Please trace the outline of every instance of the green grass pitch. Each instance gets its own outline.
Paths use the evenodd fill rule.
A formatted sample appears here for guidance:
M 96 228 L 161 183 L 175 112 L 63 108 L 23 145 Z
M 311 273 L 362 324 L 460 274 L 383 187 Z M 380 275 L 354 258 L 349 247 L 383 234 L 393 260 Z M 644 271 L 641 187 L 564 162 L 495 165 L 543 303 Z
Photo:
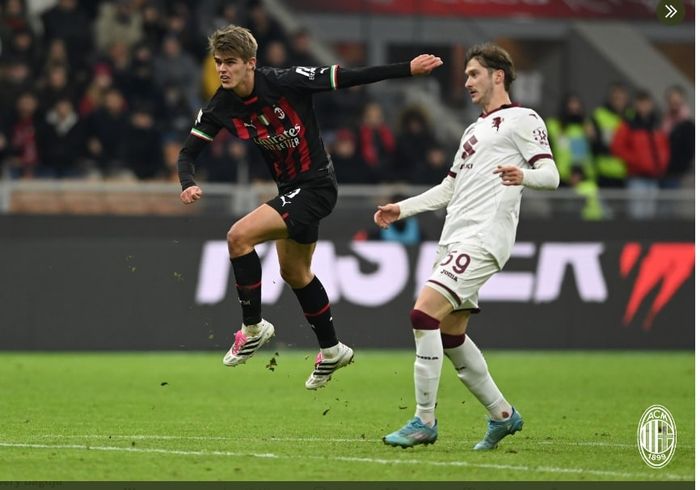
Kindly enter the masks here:
M 492 373 L 507 398 L 520 410 L 526 423 L 522 432 L 505 439 L 497 450 L 478 454 L 470 449 L 485 431 L 485 411 L 459 382 L 449 361 L 444 362 L 438 409 L 440 432 L 437 444 L 404 450 L 383 445 L 380 437 L 404 424 L 413 415 L 412 352 L 358 350 L 355 363 L 339 371 L 327 387 L 314 393 L 303 389 L 316 352 L 264 349 L 244 366 L 225 368 L 218 353 L 0 353 L 0 480 L 392 480 L 396 481 L 459 480 L 694 480 L 694 353 L 578 352 L 485 352 Z M 658 471 L 645 466 L 636 448 L 636 428 L 645 408 L 657 403 L 669 408 L 677 424 L 678 446 L 671 464 Z

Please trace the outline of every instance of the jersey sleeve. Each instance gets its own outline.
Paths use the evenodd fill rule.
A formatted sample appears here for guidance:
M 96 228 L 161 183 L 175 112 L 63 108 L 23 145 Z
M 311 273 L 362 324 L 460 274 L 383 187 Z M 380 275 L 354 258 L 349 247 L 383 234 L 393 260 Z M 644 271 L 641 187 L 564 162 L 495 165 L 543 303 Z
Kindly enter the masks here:
M 284 87 L 302 92 L 314 92 L 329 91 L 338 88 L 337 78 L 339 69 L 338 65 L 330 65 L 332 66 L 313 67 L 297 66 L 286 69 L 273 69 L 269 72 L 279 85 Z
M 389 79 L 411 77 L 410 62 L 359 68 L 343 68 L 338 65 L 334 65 L 319 67 L 305 67 L 299 66 L 286 69 L 274 69 L 270 72 L 280 85 L 303 92 L 317 92 L 334 90 L 359 85 L 368 84 Z
M 538 114 L 533 111 L 528 111 L 521 119 L 518 123 L 512 135 L 515 145 L 523 157 L 531 167 L 539 160 L 546 158 L 553 159 L 551 150 L 548 139 L 548 135 L 545 123 Z
M 222 126 L 213 115 L 213 111 L 209 106 L 205 109 L 200 109 L 195 120 L 195 122 L 190 132 L 191 135 L 207 142 L 211 142 L 222 128 Z
M 195 163 L 198 157 L 207 145 L 211 142 L 221 129 L 222 126 L 213 115 L 211 109 L 209 108 L 199 110 L 194 124 L 180 151 L 177 165 L 180 182 L 183 190 L 189 187 L 196 185 L 194 178 L 195 172 Z

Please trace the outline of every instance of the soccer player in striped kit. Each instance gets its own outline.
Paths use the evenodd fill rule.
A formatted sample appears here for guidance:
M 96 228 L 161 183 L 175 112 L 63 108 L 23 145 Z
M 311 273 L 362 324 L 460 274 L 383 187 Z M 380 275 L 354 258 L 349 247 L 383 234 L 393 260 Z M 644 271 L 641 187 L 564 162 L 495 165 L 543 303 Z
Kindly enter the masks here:
M 261 316 L 261 262 L 253 246 L 275 239 L 282 278 L 291 286 L 319 342 L 320 351 L 316 358 L 313 371 L 305 383 L 306 388 L 313 390 L 324 386 L 336 370 L 350 363 L 354 354 L 352 349 L 338 341 L 334 327 L 328 297 L 321 283 L 311 270 L 312 257 L 318 237 L 320 220 L 330 214 L 337 201 L 337 184 L 332 164 L 322 142 L 312 103 L 313 93 L 366 84 L 386 79 L 428 74 L 443 63 L 438 57 L 424 54 L 404 63 L 347 70 L 336 65 L 320 67 L 295 67 L 280 69 L 256 66 L 257 43 L 248 29 L 231 25 L 215 31 L 208 40 L 222 85 L 200 113 L 179 155 L 178 168 L 182 191 L 180 198 L 184 204 L 194 203 L 202 197 L 202 190 L 194 181 L 194 164 L 197 157 L 223 127 L 242 140 L 250 140 L 257 145 L 279 189 L 279 195 L 238 220 L 228 231 L 227 242 L 244 321 L 223 361 L 228 367 L 243 364 L 274 335 L 274 326 Z
M 491 276 L 501 270 L 509 258 L 514 244 L 523 187 L 554 190 L 559 186 L 559 175 L 551 154 L 544 122 L 534 110 L 511 104 L 508 91 L 516 75 L 509 53 L 494 44 L 473 46 L 466 55 L 466 87 L 473 102 L 483 108 L 480 117 L 465 130 L 449 173 L 440 184 L 419 195 L 399 202 L 380 206 L 374 217 L 376 224 L 383 228 L 396 221 L 425 211 L 446 208 L 447 212 L 432 274 L 419 295 L 410 316 L 416 345 L 414 378 L 417 407 L 414 417 L 405 426 L 383 438 L 386 444 L 403 447 L 435 443 L 438 433 L 435 411 L 440 374 L 444 355 L 452 362 L 461 381 L 485 407 L 490 415 L 486 435 L 473 449 L 479 450 L 494 449 L 503 438 L 522 429 L 523 419 L 504 397 L 490 375 L 483 354 L 465 333 L 471 312 L 478 312 L 478 290 Z

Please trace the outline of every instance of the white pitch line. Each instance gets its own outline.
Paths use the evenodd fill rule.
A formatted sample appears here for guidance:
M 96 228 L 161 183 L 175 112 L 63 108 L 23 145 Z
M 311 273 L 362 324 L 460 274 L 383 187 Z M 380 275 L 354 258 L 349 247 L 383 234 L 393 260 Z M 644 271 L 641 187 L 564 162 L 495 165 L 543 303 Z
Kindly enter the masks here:
M 280 437 L 260 438 L 220 436 L 182 436 L 160 435 L 118 435 L 100 434 L 84 435 L 42 434 L 30 437 L 45 439 L 63 439 L 67 438 L 84 439 L 106 438 L 111 439 L 125 440 L 129 439 L 136 440 L 168 440 L 235 441 L 287 442 L 356 442 L 375 443 L 379 442 L 380 438 L 333 438 L 311 437 L 300 438 L 294 437 Z M 637 444 L 616 443 L 600 441 L 586 441 L 572 442 L 547 440 L 534 442 L 535 444 L 546 445 L 583 446 L 621 448 L 637 448 Z M 472 445 L 474 442 L 464 441 L 446 441 L 452 444 L 459 444 Z M 690 445 L 677 445 L 676 448 L 694 448 Z
M 543 466 L 531 467 L 520 465 L 512 465 L 477 463 L 471 463 L 463 461 L 438 461 L 407 459 L 392 459 L 357 457 L 341 456 L 307 456 L 279 455 L 272 453 L 247 453 L 224 451 L 177 450 L 158 448 L 147 448 L 61 444 L 57 445 L 0 442 L 0 447 L 15 448 L 86 450 L 120 452 L 170 454 L 174 455 L 199 456 L 249 457 L 271 459 L 307 459 L 330 460 L 348 462 L 358 462 L 387 465 L 394 464 L 404 464 L 428 466 L 443 466 L 521 471 L 526 472 L 584 474 L 606 477 L 635 478 L 647 479 L 654 474 L 648 473 L 635 473 L 575 468 L 547 467 Z M 659 473 L 658 476 L 664 479 L 683 480 L 692 480 L 693 475 L 683 475 L 668 473 Z

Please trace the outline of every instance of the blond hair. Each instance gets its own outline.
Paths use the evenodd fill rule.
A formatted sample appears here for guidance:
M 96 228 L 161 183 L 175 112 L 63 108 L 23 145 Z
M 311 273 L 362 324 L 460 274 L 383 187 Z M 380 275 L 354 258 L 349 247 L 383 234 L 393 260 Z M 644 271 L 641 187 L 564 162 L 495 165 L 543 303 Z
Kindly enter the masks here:
M 476 59 L 481 65 L 487 68 L 490 74 L 494 70 L 503 70 L 504 74 L 504 86 L 506 91 L 508 91 L 512 83 L 516 78 L 515 67 L 510 55 L 506 50 L 492 43 L 484 43 L 473 46 L 467 53 L 466 58 L 466 64 L 472 59 Z
M 216 52 L 223 53 L 228 53 L 240 56 L 243 61 L 247 61 L 256 56 L 258 46 L 257 42 L 251 32 L 246 28 L 234 25 L 229 25 L 215 31 L 208 39 L 209 45 L 209 50 L 212 55 Z

